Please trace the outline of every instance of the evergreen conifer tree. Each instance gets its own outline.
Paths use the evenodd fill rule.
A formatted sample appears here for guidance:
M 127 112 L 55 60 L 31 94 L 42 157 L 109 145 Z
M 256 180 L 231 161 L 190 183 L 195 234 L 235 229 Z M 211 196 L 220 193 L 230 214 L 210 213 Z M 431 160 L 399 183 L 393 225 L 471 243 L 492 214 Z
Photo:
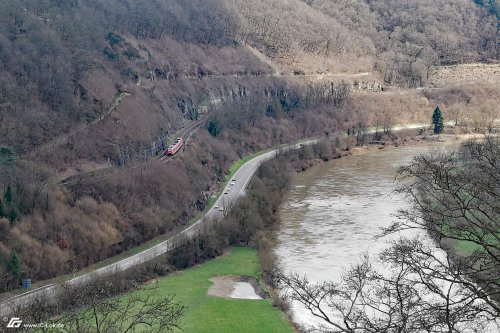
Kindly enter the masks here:
M 12 201 L 12 192 L 10 184 L 9 186 L 8 184 L 5 190 L 4 197 L 6 202 L 10 204 Z
M 432 117 L 432 121 L 434 125 L 434 133 L 437 134 L 443 133 L 442 132 L 444 128 L 443 119 L 443 117 L 441 111 L 438 106 L 437 108 L 435 109 Z
M 11 275 L 16 279 L 20 276 L 20 261 L 19 257 L 15 251 L 11 251 L 10 257 L 8 262 L 7 263 L 7 268 Z

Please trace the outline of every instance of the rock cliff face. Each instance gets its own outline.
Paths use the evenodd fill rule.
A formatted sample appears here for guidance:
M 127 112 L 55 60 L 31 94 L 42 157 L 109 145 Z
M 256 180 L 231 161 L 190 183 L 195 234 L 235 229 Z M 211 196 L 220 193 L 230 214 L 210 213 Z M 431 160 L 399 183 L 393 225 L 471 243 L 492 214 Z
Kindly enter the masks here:
M 12 0 L 0 4 L 0 118 L 1 144 L 11 146 L 19 153 L 26 153 L 96 120 L 109 137 L 106 144 L 121 144 L 129 142 L 137 148 L 162 132 L 180 127 L 180 118 L 192 119 L 197 111 L 208 112 L 208 106 L 241 97 L 273 85 L 279 80 L 288 82 L 335 81 L 344 75 L 354 91 L 384 91 L 386 85 L 417 86 L 426 84 L 428 66 L 467 60 L 498 58 L 498 46 L 494 41 L 499 32 L 493 16 L 489 16 L 471 1 L 438 0 L 435 7 L 429 7 L 428 1 L 374 1 L 366 2 L 278 0 L 271 3 L 261 0 L 244 1 L 208 0 L 179 1 L 169 0 L 139 5 L 133 1 L 93 0 L 78 2 Z M 113 108 L 118 97 L 125 92 L 131 93 Z M 398 9 L 389 13 L 386 9 L 391 6 Z M 359 77 L 359 73 L 368 73 L 368 77 Z M 88 147 L 80 152 L 89 155 Z M 91 160 L 100 154 L 94 151 Z

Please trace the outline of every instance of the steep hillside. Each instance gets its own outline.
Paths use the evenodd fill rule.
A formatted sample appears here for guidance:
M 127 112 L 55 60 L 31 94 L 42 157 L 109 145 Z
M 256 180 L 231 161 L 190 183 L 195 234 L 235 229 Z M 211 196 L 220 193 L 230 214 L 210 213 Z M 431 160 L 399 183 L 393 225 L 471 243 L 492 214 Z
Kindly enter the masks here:
M 196 78 L 211 73 L 267 72 L 267 66 L 259 64 L 248 51 L 234 43 L 231 18 L 235 16 L 217 1 L 150 1 L 142 3 L 134 1 L 126 2 L 110 0 L 79 1 L 36 1 L 12 0 L 0 3 L 0 96 L 2 143 L 12 146 L 19 152 L 24 152 L 67 131 L 76 124 L 87 122 L 100 117 L 112 104 L 118 94 L 141 80 L 156 79 L 175 80 L 188 77 Z M 168 101 L 168 107 L 163 107 L 163 126 L 174 121 L 179 114 L 175 107 L 176 101 Z M 162 108 L 147 97 L 140 97 L 141 92 L 136 91 L 138 99 L 146 103 L 145 109 Z M 150 132 L 158 132 L 158 128 L 151 128 Z M 226 21 L 217 21 L 226 16 Z
M 248 153 L 290 141 L 349 129 L 360 132 L 372 125 L 387 126 L 400 122 L 426 122 L 428 110 L 438 103 L 453 106 L 457 116 L 481 109 L 481 101 L 487 100 L 489 111 L 499 95 L 497 87 L 435 91 L 406 90 L 427 83 L 430 66 L 481 60 L 498 61 L 496 18 L 470 1 L 439 0 L 432 6 L 427 1 L 283 0 L 86 0 L 10 0 L 0 2 L 0 191 L 0 290 L 16 288 L 21 276 L 11 271 L 16 257 L 21 271 L 34 279 L 47 278 L 81 268 L 184 225 L 207 204 L 232 162 Z M 167 162 L 158 159 L 165 146 L 185 127 L 202 126 L 179 155 Z M 88 173 L 99 168 L 106 172 Z
M 485 59 L 498 59 L 498 30 L 495 18 L 469 0 L 440 0 L 431 6 L 425 1 L 347 1 L 343 0 L 277 1 L 247 0 L 144 1 L 93 0 L 89 1 L 54 1 L 11 0 L 0 3 L 0 117 L 1 143 L 14 147 L 19 154 L 71 130 L 73 126 L 99 118 L 109 109 L 120 93 L 134 86 L 152 87 L 151 80 L 203 79 L 219 75 L 259 75 L 276 72 L 285 74 L 377 72 L 387 83 L 414 86 L 419 86 L 427 81 L 429 66 L 475 61 Z M 180 95 L 159 97 L 159 103 L 143 104 L 151 100 L 143 90 L 135 92 L 136 99 L 148 109 L 160 108 L 164 119 L 151 119 L 155 124 L 163 123 L 161 127 L 174 126 L 179 115 L 176 98 L 186 98 Z M 160 127 L 140 129 L 156 134 Z M 185 95 L 198 94 L 183 87 Z M 262 62 L 263 58 L 269 59 L 272 65 Z
M 441 0 L 430 3 L 425 0 L 410 1 L 392 0 L 357 1 L 349 0 L 281 0 L 270 2 L 262 0 L 234 0 L 235 5 L 244 18 L 245 42 L 253 44 L 267 54 L 271 56 L 286 69 L 298 72 L 351 72 L 378 71 L 387 82 L 407 86 L 419 86 L 427 81 L 427 68 L 432 65 L 445 65 L 489 59 L 499 59 L 497 19 L 468 0 Z

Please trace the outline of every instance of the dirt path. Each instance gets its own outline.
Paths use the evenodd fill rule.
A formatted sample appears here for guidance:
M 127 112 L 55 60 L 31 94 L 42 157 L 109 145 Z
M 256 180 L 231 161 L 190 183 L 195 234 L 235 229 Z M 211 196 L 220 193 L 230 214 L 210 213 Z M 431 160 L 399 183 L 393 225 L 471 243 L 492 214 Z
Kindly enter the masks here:
M 66 133 L 55 138 L 39 146 L 33 148 L 27 155 L 32 158 L 41 153 L 42 153 L 66 143 L 67 143 L 69 138 L 104 120 L 117 108 L 123 98 L 130 95 L 129 93 L 121 93 L 115 100 L 113 104 L 99 117 L 90 122 L 82 124 Z

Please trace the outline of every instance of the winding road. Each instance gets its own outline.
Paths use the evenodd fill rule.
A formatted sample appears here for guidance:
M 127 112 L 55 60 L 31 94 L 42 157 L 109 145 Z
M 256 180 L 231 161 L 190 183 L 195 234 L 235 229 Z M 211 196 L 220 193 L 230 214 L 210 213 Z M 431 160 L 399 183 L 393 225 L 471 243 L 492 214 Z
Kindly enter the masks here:
M 167 252 L 177 247 L 183 239 L 191 237 L 197 233 L 205 223 L 221 219 L 234 203 L 238 197 L 244 195 L 246 188 L 252 177 L 262 162 L 275 156 L 277 149 L 264 153 L 248 161 L 242 165 L 225 187 L 222 193 L 212 207 L 201 219 L 172 237 L 154 246 L 132 256 L 93 271 L 74 278 L 64 284 L 71 286 L 79 285 L 95 277 L 110 275 L 127 269 L 148 261 Z M 38 298 L 50 297 L 55 295 L 62 287 L 58 284 L 49 284 L 3 301 L 0 305 L 0 316 L 6 316 L 11 313 L 18 307 L 23 307 L 28 305 Z M 404 129 L 428 127 L 428 124 L 413 124 L 394 127 L 395 131 Z M 292 144 L 283 149 L 294 149 L 299 147 L 304 144 L 312 144 L 318 140 L 312 139 L 298 144 Z
M 233 205 L 237 198 L 245 193 L 245 190 L 251 178 L 261 163 L 266 160 L 275 156 L 276 149 L 258 156 L 247 162 L 235 173 L 233 180 L 228 183 L 211 209 L 207 211 L 204 217 L 174 236 L 152 247 L 130 257 L 121 260 L 117 262 L 74 278 L 66 282 L 66 285 L 75 286 L 84 283 L 94 277 L 110 275 L 114 273 L 122 271 L 148 261 L 177 247 L 181 241 L 187 237 L 192 237 L 195 233 L 199 231 L 202 225 L 211 221 L 221 219 L 225 213 Z M 50 284 L 30 291 L 18 296 L 13 297 L 1 303 L 0 304 L 0 316 L 6 316 L 13 312 L 14 308 L 27 306 L 38 298 L 50 297 L 56 294 L 60 289 L 60 285 L 56 284 Z M 297 145 L 293 145 L 288 148 L 294 148 Z

